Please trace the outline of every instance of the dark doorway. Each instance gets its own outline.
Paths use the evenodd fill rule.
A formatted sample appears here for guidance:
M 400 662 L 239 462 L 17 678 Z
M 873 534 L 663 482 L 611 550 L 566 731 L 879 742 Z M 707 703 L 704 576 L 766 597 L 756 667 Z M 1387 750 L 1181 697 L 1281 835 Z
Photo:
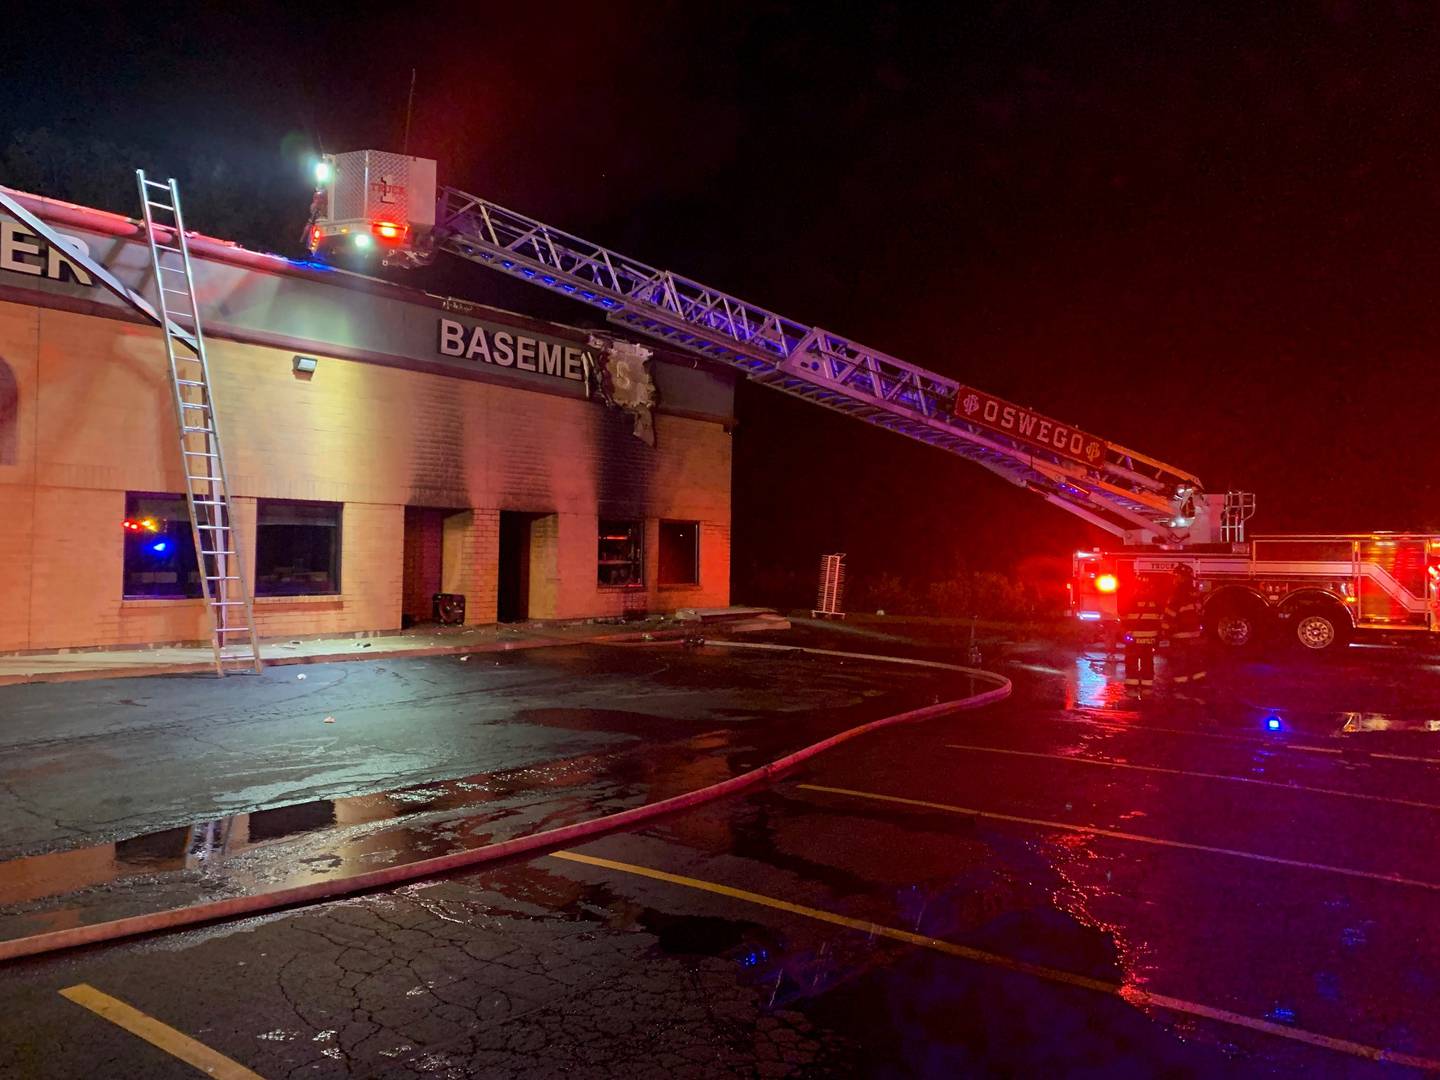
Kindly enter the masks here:
M 404 541 L 402 625 L 409 626 L 433 620 L 433 595 L 442 591 L 444 519 L 455 511 L 448 509 L 407 506 L 404 513 Z
M 497 618 L 501 623 L 523 621 L 530 617 L 529 603 L 530 585 L 530 545 L 531 525 L 538 515 L 512 511 L 501 511 L 499 515 L 499 532 Z
M 556 618 L 559 610 L 558 579 L 559 518 L 557 514 L 510 511 L 500 511 L 499 520 L 497 619 L 501 622 Z

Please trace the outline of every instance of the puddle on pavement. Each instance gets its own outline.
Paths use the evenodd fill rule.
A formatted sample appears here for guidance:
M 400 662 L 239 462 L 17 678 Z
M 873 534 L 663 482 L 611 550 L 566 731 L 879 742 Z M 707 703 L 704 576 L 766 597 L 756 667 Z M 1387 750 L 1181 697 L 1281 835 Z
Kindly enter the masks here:
M 547 828 L 584 815 L 593 807 L 590 799 L 577 807 L 557 798 L 564 790 L 589 787 L 604 778 L 610 797 L 639 803 L 642 786 L 659 799 L 675 793 L 652 775 L 669 770 L 692 776 L 682 767 L 700 755 L 717 766 L 722 780 L 730 774 L 727 758 L 715 751 L 730 749 L 722 733 L 708 733 L 701 738 L 650 750 L 644 757 L 624 750 L 578 756 L 528 767 L 352 797 L 312 801 L 234 815 L 88 847 L 19 858 L 0 863 L 0 916 L 42 899 L 108 888 L 125 882 L 150 883 L 165 875 L 191 882 L 233 875 L 239 885 L 280 874 L 284 884 L 263 883 L 269 888 L 352 874 L 494 842 L 493 826 L 519 811 L 502 805 L 518 797 L 539 796 L 556 804 L 538 826 Z M 380 823 L 446 813 L 449 817 L 399 828 L 364 828 Z M 231 873 L 249 857 L 245 874 Z M 265 860 L 265 848 L 277 848 L 276 856 Z M 15 936 L 0 925 L 0 936 Z M 317 845 L 334 849 L 308 852 Z
M 748 945 L 764 932 L 760 924 L 711 916 L 673 915 L 646 908 L 637 920 L 638 925 L 656 937 L 658 947 L 663 951 L 674 954 L 720 956 L 744 944 Z
M 487 890 L 541 904 L 566 899 L 565 910 L 618 930 L 641 930 L 655 937 L 655 949 L 693 966 L 714 958 L 731 965 L 737 982 L 755 989 L 766 1013 L 798 1012 L 825 1030 L 866 1035 L 850 1048 L 849 1071 L 893 1075 L 970 1075 L 979 1073 L 974 1047 L 1003 1060 L 1018 1047 L 1055 1046 L 1080 1034 L 1055 1035 L 1047 990 L 1032 979 L 1014 977 L 881 937 L 811 922 L 692 914 L 686 893 L 660 889 L 622 877 L 607 881 L 603 897 L 568 872 L 529 864 L 499 868 L 484 879 Z M 1114 982 L 1127 982 L 1128 952 L 1114 927 L 1098 922 L 1074 899 L 1076 888 L 1065 871 L 1066 857 L 1008 837 L 996 837 L 1002 847 L 949 865 L 940 877 L 906 883 L 858 878 L 844 863 L 786 853 L 781 819 L 799 812 L 780 792 L 772 791 L 758 799 L 712 809 L 727 818 L 732 864 L 724 880 L 743 880 L 763 893 L 776 891 L 746 877 L 745 865 L 764 867 L 763 881 L 779 870 L 783 879 L 805 883 L 805 903 L 1025 961 Z M 1110 1012 L 1142 1029 L 1146 1021 L 1117 1000 Z M 934 832 L 952 836 L 951 823 L 935 821 Z M 1038 1061 L 1032 1074 L 1047 1074 Z
M 1296 692 L 1270 691 L 1271 702 L 1232 701 L 1208 688 L 1199 701 L 1176 700 L 1164 691 L 1164 678 L 1160 693 L 1136 700 L 1124 684 L 1124 666 L 1116 657 L 1091 650 L 1053 667 L 1019 662 L 1013 666 L 1060 682 L 1061 703 L 1066 711 L 1142 728 L 1151 718 L 1173 723 L 1178 720 L 1199 730 L 1212 730 L 1230 733 L 1293 734 L 1321 736 L 1356 735 L 1381 732 L 1440 733 L 1440 711 L 1425 707 L 1387 710 L 1319 708 Z M 1333 682 L 1325 684 L 1328 693 L 1338 692 Z
M 936 688 L 959 696 L 973 680 L 942 677 L 943 684 L 903 678 L 889 699 L 836 709 L 832 700 L 813 711 L 766 717 L 745 709 L 748 722 L 714 731 L 716 719 L 679 721 L 637 712 L 557 708 L 526 710 L 517 721 L 567 731 L 604 731 L 631 736 L 622 746 L 525 767 L 406 787 L 392 791 L 300 803 L 227 816 L 98 845 L 19 858 L 0 863 L 0 939 L 136 913 L 134 909 L 180 906 L 200 899 L 290 887 L 475 848 L 693 790 L 747 771 L 841 727 L 933 700 Z
M 24 857 L 0 863 L 0 940 L 135 913 L 136 905 L 182 906 L 202 898 L 284 888 L 478 848 L 501 840 L 653 802 L 728 779 L 774 758 L 783 748 L 751 731 L 719 730 L 664 745 L 641 741 L 613 751 L 582 755 L 530 767 L 345 798 L 319 800 L 234 815 L 88 847 Z M 787 737 L 808 741 L 809 723 L 790 727 Z
M 713 723 L 708 717 L 684 720 L 658 714 L 604 709 L 551 707 L 519 710 L 506 719 L 505 723 L 526 724 L 577 732 L 597 731 L 644 737 L 660 735 L 674 736 L 678 729 Z

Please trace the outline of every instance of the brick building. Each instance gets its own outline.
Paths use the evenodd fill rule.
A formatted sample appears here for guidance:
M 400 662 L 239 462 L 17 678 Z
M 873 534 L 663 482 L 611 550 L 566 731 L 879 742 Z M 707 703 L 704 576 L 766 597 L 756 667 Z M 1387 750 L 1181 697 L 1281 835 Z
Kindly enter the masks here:
M 584 617 L 728 604 L 733 374 L 658 348 L 650 364 L 657 394 L 654 448 L 632 435 L 632 417 L 585 395 L 586 332 L 196 237 L 191 245 L 237 525 L 262 637 L 394 629 L 429 616 L 436 591 L 464 595 L 467 622 Z M 167 362 L 160 332 L 16 221 L 0 219 L 0 651 L 203 640 L 209 633 L 195 572 Z M 149 254 L 135 225 L 124 217 L 36 198 L 26 204 L 132 288 L 151 293 Z

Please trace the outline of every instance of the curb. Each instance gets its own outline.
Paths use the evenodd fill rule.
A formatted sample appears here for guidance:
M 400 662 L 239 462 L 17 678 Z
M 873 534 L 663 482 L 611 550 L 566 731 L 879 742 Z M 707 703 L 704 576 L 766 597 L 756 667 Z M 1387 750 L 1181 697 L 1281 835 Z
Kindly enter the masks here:
M 984 706 L 1007 698 L 1012 692 L 1011 680 L 995 673 L 937 662 L 756 643 L 727 643 L 732 646 L 876 660 L 943 669 L 995 683 L 992 690 L 883 717 L 843 731 L 730 779 L 653 803 L 467 851 L 426 859 L 343 878 L 146 914 L 0 942 L 0 962 L 191 925 L 305 904 L 494 862 L 538 850 L 559 847 L 700 805 L 777 778 L 800 764 L 836 746 L 882 728 L 939 717 Z

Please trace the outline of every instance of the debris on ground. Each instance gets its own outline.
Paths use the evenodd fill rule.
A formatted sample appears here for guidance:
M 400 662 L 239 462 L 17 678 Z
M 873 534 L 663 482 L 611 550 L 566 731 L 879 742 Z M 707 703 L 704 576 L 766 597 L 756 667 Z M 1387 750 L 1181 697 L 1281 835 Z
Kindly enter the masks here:
M 305 673 L 298 673 L 296 677 L 297 679 L 302 681 L 306 679 L 307 677 Z
M 334 716 L 327 716 L 323 718 L 323 723 L 332 724 L 336 722 Z

